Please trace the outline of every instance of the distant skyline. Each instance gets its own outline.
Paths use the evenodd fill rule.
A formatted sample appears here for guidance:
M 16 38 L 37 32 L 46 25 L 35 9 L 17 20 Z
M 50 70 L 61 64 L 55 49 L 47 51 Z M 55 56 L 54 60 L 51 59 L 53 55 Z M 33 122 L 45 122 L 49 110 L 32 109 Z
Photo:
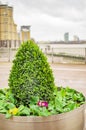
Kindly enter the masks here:
M 1 3 L 5 5 L 6 1 L 9 6 L 13 6 L 14 10 L 14 21 L 18 26 L 18 30 L 19 30 L 21 25 L 31 25 L 31 37 L 35 39 L 36 41 L 40 41 L 45 40 L 43 41 L 50 40 L 64 40 L 64 34 L 65 32 L 69 32 L 69 40 L 73 40 L 73 36 L 76 35 L 81 39 L 79 40 L 86 40 L 86 0 L 17 0 L 19 1 L 13 0 L 1 0 Z

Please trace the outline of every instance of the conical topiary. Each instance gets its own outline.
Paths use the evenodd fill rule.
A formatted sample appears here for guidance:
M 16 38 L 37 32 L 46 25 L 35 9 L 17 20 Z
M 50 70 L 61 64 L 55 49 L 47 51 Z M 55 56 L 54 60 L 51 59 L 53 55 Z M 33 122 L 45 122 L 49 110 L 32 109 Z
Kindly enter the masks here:
M 9 80 L 9 86 L 11 90 L 20 105 L 21 104 L 28 105 L 30 101 L 31 97 L 35 96 L 39 96 L 40 100 L 44 100 L 48 101 L 52 99 L 53 98 L 54 82 L 54 78 L 52 72 L 52 71 L 45 55 L 42 52 L 37 45 L 37 44 L 32 41 L 28 41 L 21 44 L 20 48 L 18 49 L 17 53 L 13 62 L 13 65 L 10 73 Z

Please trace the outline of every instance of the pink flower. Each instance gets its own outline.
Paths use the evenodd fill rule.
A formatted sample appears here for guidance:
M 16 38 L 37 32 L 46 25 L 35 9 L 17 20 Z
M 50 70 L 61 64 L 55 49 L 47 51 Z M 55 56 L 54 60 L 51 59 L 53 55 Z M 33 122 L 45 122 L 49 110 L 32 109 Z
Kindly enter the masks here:
M 38 101 L 37 105 L 38 103 L 38 106 L 43 107 L 48 107 L 48 102 L 44 101 Z

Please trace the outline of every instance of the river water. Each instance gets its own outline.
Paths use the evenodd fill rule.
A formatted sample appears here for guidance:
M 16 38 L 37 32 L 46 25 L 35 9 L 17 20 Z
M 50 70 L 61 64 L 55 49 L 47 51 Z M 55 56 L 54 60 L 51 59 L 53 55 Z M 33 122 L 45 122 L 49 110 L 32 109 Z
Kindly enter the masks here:
M 86 44 L 38 44 L 39 46 L 43 51 L 43 52 L 47 53 L 51 52 L 52 53 L 56 53 L 54 54 L 61 53 L 75 56 L 85 56 L 86 54 Z

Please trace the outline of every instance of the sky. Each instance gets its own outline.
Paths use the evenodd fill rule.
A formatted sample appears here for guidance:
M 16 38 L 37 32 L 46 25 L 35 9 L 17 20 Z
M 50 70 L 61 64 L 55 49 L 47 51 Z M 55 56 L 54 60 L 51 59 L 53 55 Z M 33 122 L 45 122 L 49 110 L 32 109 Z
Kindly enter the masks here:
M 3 1 L 1 0 L 2 3 L 8 3 L 9 6 L 13 6 L 14 12 L 13 11 L 14 16 L 14 20 L 15 22 L 18 26 L 18 30 L 20 30 L 20 26 L 25 25 L 31 25 L 31 38 L 33 38 L 37 41 L 57 41 L 64 40 L 64 33 L 69 32 L 69 39 L 72 40 L 74 39 L 74 35 L 78 36 L 80 40 L 86 40 L 86 0 L 3 0 Z

